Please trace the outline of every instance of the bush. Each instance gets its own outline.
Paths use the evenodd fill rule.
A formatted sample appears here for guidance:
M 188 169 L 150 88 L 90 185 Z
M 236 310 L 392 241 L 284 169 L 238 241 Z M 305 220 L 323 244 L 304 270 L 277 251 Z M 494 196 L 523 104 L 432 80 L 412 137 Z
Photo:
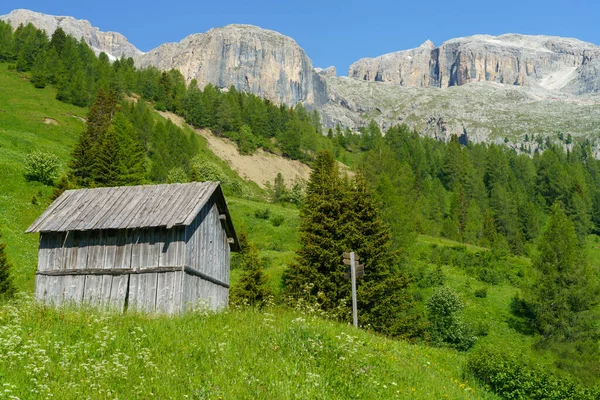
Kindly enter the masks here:
M 53 185 L 54 180 L 57 178 L 60 166 L 59 158 L 53 154 L 37 151 L 27 155 L 25 159 L 25 178 L 32 181 L 38 181 L 47 185 Z
M 540 369 L 527 366 L 524 362 L 513 355 L 502 353 L 496 350 L 487 348 L 472 354 L 467 363 L 467 369 L 479 380 L 488 385 L 491 390 L 504 398 L 511 399 L 575 399 L 590 400 L 600 398 L 600 390 L 585 388 L 569 379 L 556 377 Z
M 475 343 L 476 339 L 471 330 L 460 318 L 460 314 L 464 308 L 464 305 L 456 293 L 447 287 L 442 287 L 437 289 L 428 301 L 426 305 L 428 316 L 430 323 L 430 334 L 433 342 L 437 345 L 444 345 L 455 348 L 462 351 L 466 351 Z
M 270 209 L 266 208 L 262 209 L 259 209 L 255 210 L 254 215 L 257 218 L 261 219 L 268 220 L 270 216 Z
M 285 219 L 285 217 L 278 215 L 276 216 L 274 216 L 271 218 L 271 222 L 273 226 L 278 227 L 284 223 Z
M 485 288 L 476 289 L 474 293 L 475 297 L 480 298 L 486 298 L 487 296 L 487 288 L 483 287 Z

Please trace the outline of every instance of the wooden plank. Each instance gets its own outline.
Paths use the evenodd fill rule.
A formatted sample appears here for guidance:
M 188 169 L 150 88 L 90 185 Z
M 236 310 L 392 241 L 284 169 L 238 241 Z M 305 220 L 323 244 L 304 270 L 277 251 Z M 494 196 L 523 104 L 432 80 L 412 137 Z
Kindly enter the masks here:
M 189 193 L 189 191 L 180 190 L 177 197 L 172 200 L 168 208 L 171 212 L 167 214 L 163 215 L 166 226 L 169 229 L 176 225 L 179 221 L 178 215 L 185 213 L 185 209 L 190 203 L 194 201 L 193 195 Z M 176 210 L 178 212 L 172 212 Z
M 173 186 L 161 193 L 157 202 L 151 205 L 143 220 L 139 221 L 147 226 L 166 226 L 168 221 L 168 212 L 179 212 L 179 210 L 172 207 L 173 202 L 180 194 L 180 190 L 175 184 Z
M 49 233 L 42 232 L 40 235 L 38 254 L 38 271 L 44 271 L 48 270 L 48 261 L 50 253 L 50 242 Z
M 145 286 L 143 287 L 143 291 L 145 299 L 144 304 L 144 310 L 147 312 L 155 312 L 156 310 L 157 289 L 157 285 L 158 277 L 159 273 L 153 273 L 151 274 L 145 274 L 146 281 L 145 282 Z M 161 275 L 165 273 L 161 273 Z
M 134 311 L 139 311 L 139 301 L 138 288 L 141 275 L 129 275 L 128 299 L 128 309 Z
M 129 281 L 129 275 L 122 275 L 120 276 L 113 276 L 109 305 L 109 309 L 110 308 L 116 311 L 123 312 L 125 304 L 125 298 L 127 294 L 127 290 Z
M 92 275 L 85 276 L 84 292 L 83 301 L 88 304 L 92 306 L 97 306 L 101 304 L 102 296 L 102 282 L 103 278 L 100 274 L 99 276 Z
M 56 306 L 60 305 L 59 297 L 61 289 L 60 281 L 60 277 L 54 276 L 48 276 L 46 283 L 46 304 L 50 305 L 54 305 Z
M 123 268 L 128 269 L 130 268 L 131 256 L 131 247 L 132 249 L 131 241 L 132 239 L 131 230 L 122 229 L 117 231 L 117 240 L 115 248 L 115 255 L 114 268 L 117 269 Z
M 72 230 L 89 230 L 86 225 L 90 217 L 95 217 L 97 214 L 97 209 L 99 205 L 104 199 L 108 190 L 105 187 L 97 190 L 82 192 L 85 195 L 72 204 L 71 210 L 69 210 L 69 214 L 64 217 L 64 221 L 57 230 L 63 231 Z
M 65 270 L 43 271 L 39 271 L 35 274 L 46 276 L 75 276 L 92 275 L 96 276 L 109 275 L 113 276 L 128 275 L 135 275 L 153 273 L 160 273 L 181 271 L 182 267 L 180 266 L 166 266 L 164 267 L 159 267 L 140 269 L 125 269 L 121 268 L 111 269 L 104 269 L 100 268 L 92 269 L 77 269 Z
M 140 211 L 152 196 L 152 193 L 157 190 L 156 187 L 142 186 L 131 188 L 129 194 L 129 201 L 116 216 L 111 226 L 121 229 L 138 228 L 144 227 L 136 223 L 135 214 Z
M 183 225 L 190 225 L 192 221 L 196 218 L 196 216 L 201 210 L 213 195 L 214 191 L 215 191 L 219 184 L 215 182 L 210 182 L 205 185 L 197 201 L 196 205 L 188 214 L 185 220 L 179 222 Z
M 55 231 L 61 231 L 63 226 L 68 226 L 71 221 L 72 214 L 84 208 L 87 201 L 87 197 L 88 189 L 74 191 L 72 194 L 62 207 L 50 216 L 42 230 Z
M 103 267 L 104 263 L 103 261 L 104 255 L 103 237 L 104 233 L 102 230 L 97 230 L 95 231 L 90 231 L 90 241 L 88 247 L 88 251 L 87 268 L 92 269 L 99 269 Z
M 159 274 L 158 279 L 157 291 L 156 304 L 156 311 L 160 313 L 169 313 L 170 309 L 170 298 L 173 288 L 174 272 L 169 273 L 163 273 Z
M 69 190 L 64 192 L 30 225 L 26 231 L 28 233 L 42 231 L 41 227 L 45 225 L 47 220 L 51 214 L 53 214 L 62 207 L 66 205 L 69 198 L 73 195 L 74 191 Z
M 86 216 L 77 227 L 77 229 L 91 230 L 102 229 L 106 228 L 108 224 L 114 220 L 115 215 L 119 212 L 121 205 L 127 202 L 126 193 L 127 189 L 117 187 L 113 187 L 103 192 L 102 196 L 98 196 L 97 201 L 90 205 Z
M 48 277 L 43 275 L 36 275 L 35 282 L 35 299 L 38 301 L 45 301 L 47 288 L 47 283 Z
M 144 245 L 145 229 L 136 229 L 132 231 L 131 247 L 131 255 L 130 268 L 134 270 L 139 269 L 141 265 L 141 260 L 142 248 Z
M 75 269 L 83 269 L 88 268 L 87 259 L 88 257 L 90 237 L 90 231 L 84 231 L 82 232 L 74 232 L 74 243 L 77 247 L 77 252 L 75 264 Z
M 109 307 L 112 290 L 113 276 L 109 275 L 102 275 L 101 291 L 100 298 L 101 296 L 100 302 L 105 309 Z
M 187 225 L 209 200 L 214 190 L 218 184 L 210 182 L 200 187 L 187 189 L 186 200 L 183 207 L 181 208 L 179 213 L 172 215 L 171 219 L 168 224 L 167 227 L 179 225 Z
M 147 227 L 152 226 L 146 221 L 154 216 L 151 213 L 162 200 L 161 194 L 169 189 L 161 185 L 157 186 L 153 186 L 145 190 L 139 201 L 136 205 L 136 207 L 131 210 L 126 219 L 127 220 L 126 225 L 128 228 L 137 227 Z

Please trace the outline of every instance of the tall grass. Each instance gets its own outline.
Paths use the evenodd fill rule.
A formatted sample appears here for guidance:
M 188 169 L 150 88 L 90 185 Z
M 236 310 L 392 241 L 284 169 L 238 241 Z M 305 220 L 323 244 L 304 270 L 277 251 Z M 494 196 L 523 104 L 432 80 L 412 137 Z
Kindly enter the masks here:
M 50 308 L 38 305 L 26 297 L 0 307 L 0 398 L 41 399 L 121 398 L 200 399 L 343 399 L 357 398 L 378 399 L 408 398 L 423 399 L 492 399 L 496 397 L 462 378 L 461 366 L 465 356 L 453 351 L 434 349 L 385 339 L 351 327 L 324 320 L 304 309 L 301 313 L 273 307 L 263 310 L 230 310 L 218 313 L 200 312 L 174 317 L 103 313 L 92 309 Z

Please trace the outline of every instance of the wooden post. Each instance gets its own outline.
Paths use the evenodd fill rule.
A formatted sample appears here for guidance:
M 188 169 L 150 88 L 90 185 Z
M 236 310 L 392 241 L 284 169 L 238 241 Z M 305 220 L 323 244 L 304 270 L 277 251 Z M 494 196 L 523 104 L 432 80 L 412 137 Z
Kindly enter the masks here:
M 356 279 L 355 258 L 355 253 L 350 251 L 351 273 L 352 300 L 353 322 L 354 326 L 358 329 L 357 306 L 356 283 Z

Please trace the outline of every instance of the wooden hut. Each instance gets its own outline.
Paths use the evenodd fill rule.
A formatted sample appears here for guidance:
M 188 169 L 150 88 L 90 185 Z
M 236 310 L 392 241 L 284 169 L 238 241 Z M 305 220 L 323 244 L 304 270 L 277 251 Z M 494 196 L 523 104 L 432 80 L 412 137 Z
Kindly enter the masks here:
M 38 265 L 35 286 L 35 295 L 38 300 L 57 305 L 64 302 L 83 303 L 122 310 L 130 309 L 171 314 L 178 313 L 200 305 L 214 309 L 228 305 L 230 251 L 239 251 L 239 244 L 220 185 L 215 182 L 192 183 L 100 188 L 65 191 L 26 231 L 40 233 Z

